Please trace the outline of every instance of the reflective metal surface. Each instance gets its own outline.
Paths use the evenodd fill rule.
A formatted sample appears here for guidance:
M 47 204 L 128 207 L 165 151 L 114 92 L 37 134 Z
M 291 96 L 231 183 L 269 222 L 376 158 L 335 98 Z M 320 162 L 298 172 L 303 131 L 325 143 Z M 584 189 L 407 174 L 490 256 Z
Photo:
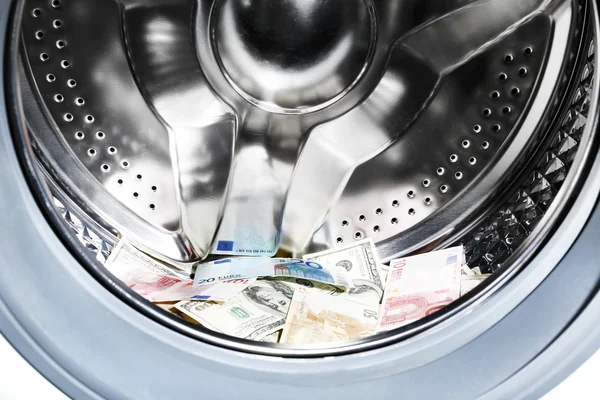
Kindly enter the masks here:
M 443 237 L 486 200 L 503 179 L 493 168 L 505 169 L 517 160 L 534 138 L 564 63 L 573 4 L 563 0 L 416 1 L 358 0 L 349 1 L 175 0 L 100 2 L 58 0 L 41 3 L 28 2 L 29 15 L 23 21 L 24 72 L 32 82 L 26 108 L 44 163 L 83 211 L 91 213 L 147 249 L 177 260 L 197 259 L 211 253 L 246 253 L 245 248 L 219 247 L 219 243 L 253 242 L 255 254 L 273 254 L 280 246 L 297 254 L 370 236 L 380 245 L 385 258 L 427 245 Z M 472 202 L 459 201 L 469 194 L 478 197 Z
M 376 21 L 375 10 L 365 0 L 310 0 L 306 1 L 288 0 L 274 2 L 269 0 L 248 1 L 244 0 L 222 0 L 212 10 L 211 22 L 212 46 L 218 63 L 227 79 L 241 97 L 266 110 L 278 113 L 303 113 L 326 107 L 342 97 L 357 82 L 368 65 L 376 38 Z
M 435 237 L 426 244 L 432 247 L 440 244 L 443 238 L 450 237 L 458 227 L 456 222 L 462 219 L 474 223 L 466 228 L 467 233 L 478 222 L 490 223 L 488 231 L 495 228 L 503 228 L 501 222 L 494 218 L 484 219 L 494 208 L 479 209 L 478 213 L 472 212 L 478 208 L 467 203 L 481 202 L 486 198 L 496 196 L 496 189 L 514 188 L 515 184 L 522 183 L 518 172 L 525 176 L 542 168 L 546 174 L 553 174 L 552 169 L 543 169 L 549 166 L 560 164 L 553 158 L 558 158 L 565 165 L 554 170 L 565 178 L 553 182 L 552 199 L 545 194 L 539 200 L 548 211 L 544 214 L 537 214 L 536 220 L 530 225 L 532 234 L 523 240 L 519 250 L 510 256 L 511 251 L 500 254 L 499 262 L 509 261 L 504 265 L 512 269 L 503 274 L 496 274 L 494 279 L 486 281 L 485 293 L 477 293 L 478 298 L 468 297 L 454 304 L 445 312 L 423 321 L 422 325 L 409 327 L 405 330 L 375 337 L 365 341 L 342 344 L 335 348 L 296 349 L 252 343 L 216 336 L 169 319 L 124 289 L 124 299 L 137 307 L 156 320 L 165 323 L 179 331 L 213 344 L 238 350 L 270 355 L 307 356 L 321 357 L 325 354 L 329 355 L 360 351 L 394 343 L 431 326 L 443 319 L 454 316 L 459 312 L 463 314 L 480 311 L 470 306 L 500 287 L 519 267 L 523 266 L 528 257 L 547 236 L 543 233 L 553 228 L 552 222 L 562 219 L 556 211 L 564 211 L 566 202 L 573 196 L 573 189 L 580 181 L 582 169 L 588 164 L 590 151 L 595 149 L 593 145 L 595 123 L 588 122 L 585 112 L 594 115 L 597 106 L 598 94 L 593 85 L 597 72 L 594 67 L 597 63 L 595 52 L 590 52 L 588 58 L 587 49 L 593 49 L 595 45 L 586 43 L 586 54 L 582 55 L 577 52 L 582 33 L 582 4 L 566 2 L 555 3 L 544 11 L 517 23 L 503 34 L 489 41 L 479 52 L 469 53 L 464 63 L 458 63 L 455 68 L 443 74 L 435 95 L 431 101 L 400 136 L 396 143 L 354 171 L 350 181 L 333 207 L 330 216 L 338 205 L 345 203 L 362 208 L 355 211 L 372 210 L 369 216 L 366 211 L 357 217 L 358 222 L 371 222 L 374 214 L 376 218 L 389 217 L 388 211 L 385 207 L 375 208 L 364 199 L 380 202 L 382 198 L 376 190 L 385 186 L 374 179 L 394 171 L 398 174 L 387 181 L 391 187 L 395 179 L 401 180 L 401 173 L 405 173 L 408 181 L 415 177 L 417 188 L 412 194 L 406 193 L 407 201 L 420 201 L 432 211 L 426 218 L 413 206 L 413 213 L 408 213 L 413 219 L 409 228 L 399 227 L 400 223 L 390 224 L 398 228 L 390 233 L 379 230 L 364 234 L 385 233 L 378 241 L 379 247 L 387 257 L 397 251 L 406 251 L 408 239 L 421 229 L 427 230 L 429 236 L 419 234 L 417 239 Z M 447 132 L 456 128 L 460 135 L 477 125 L 482 128 L 479 132 L 473 131 L 474 138 L 484 138 L 483 134 L 489 145 L 486 150 L 490 150 L 489 159 L 481 170 L 472 170 L 472 177 L 466 179 L 466 173 L 454 182 L 448 189 L 458 187 L 457 192 L 446 191 L 447 197 L 446 203 L 437 204 L 433 201 L 429 204 L 419 197 L 419 190 L 434 189 L 431 181 L 427 185 L 421 176 L 415 176 L 415 171 L 421 174 L 421 165 L 450 150 L 459 157 L 456 161 L 465 159 L 461 151 L 474 150 L 470 143 L 465 148 L 462 141 L 456 142 L 460 137 Z M 98 203 L 82 204 L 76 194 L 77 187 L 69 187 L 64 180 L 59 182 L 61 189 L 68 189 L 66 195 L 72 202 L 56 203 L 70 227 L 78 232 L 77 237 L 87 246 L 85 235 L 78 234 L 82 226 L 84 233 L 88 222 L 94 221 L 99 225 L 108 225 L 108 231 L 111 227 L 99 213 L 81 223 L 71 223 L 70 214 L 92 213 Z M 35 114 L 30 111 L 28 118 L 34 134 L 43 136 L 37 145 L 37 154 L 44 167 L 48 172 L 48 180 L 64 179 L 64 175 L 72 176 L 71 171 L 54 170 L 57 161 L 48 159 L 50 145 L 54 144 L 48 137 L 61 137 L 42 129 L 35 129 L 43 126 L 40 113 Z M 129 61 L 144 99 L 161 121 L 160 112 L 168 114 L 166 107 L 159 111 L 157 107 L 151 105 L 160 97 L 156 94 L 161 92 L 159 85 L 140 82 L 136 70 L 133 51 L 128 50 Z M 319 111 L 302 114 L 295 119 L 309 121 L 316 116 L 331 112 L 328 119 L 320 125 L 316 124 L 313 133 L 320 127 L 334 121 L 337 116 L 332 112 L 347 101 L 350 108 L 358 108 L 368 101 L 359 100 L 355 105 L 348 101 L 357 93 L 353 89 L 336 103 Z M 225 111 L 215 113 L 216 117 L 226 116 L 230 113 L 237 113 L 236 101 L 241 101 L 235 88 L 230 87 L 230 94 L 237 94 L 231 99 L 217 91 L 220 95 L 212 98 L 219 101 L 217 109 Z M 431 119 L 428 126 L 425 115 L 434 116 L 455 113 L 462 118 L 461 111 L 466 116 L 464 130 L 455 127 L 460 125 L 459 118 Z M 492 113 L 497 110 L 502 111 L 500 102 L 496 103 L 491 101 L 503 101 L 510 98 L 509 106 L 511 110 L 509 117 L 497 117 L 484 111 L 489 108 Z M 327 221 L 317 235 L 312 245 L 322 245 L 332 238 L 336 241 L 336 234 L 329 232 L 329 238 L 324 235 L 327 225 Z M 210 68 L 202 65 L 202 79 L 206 79 L 214 94 L 220 79 L 212 81 L 209 72 Z M 479 246 L 484 246 L 484 255 L 493 254 L 497 246 L 488 246 L 486 240 L 475 243 L 470 251 L 473 255 Z M 514 207 L 513 202 L 505 202 L 505 196 L 497 196 L 499 204 L 505 204 L 513 212 L 523 210 L 520 206 Z M 371 169 L 371 163 L 381 157 L 389 161 L 385 168 Z M 35 91 L 28 93 L 25 86 L 26 105 L 37 104 Z M 541 280 L 541 276 L 536 276 L 538 270 L 528 269 L 524 280 L 530 286 L 532 276 Z M 551 163 L 544 164 L 538 157 L 546 157 L 547 150 L 555 155 L 560 152 L 562 156 L 550 157 Z M 409 145 L 399 145 L 403 137 L 408 136 L 413 129 L 413 144 Z M 238 122 L 243 118 L 235 114 L 237 135 L 234 140 L 239 141 L 242 137 Z M 398 197 L 398 204 L 392 200 L 390 204 L 392 208 L 399 209 L 404 199 Z M 414 154 L 415 163 L 399 164 L 407 157 Z M 365 168 L 364 179 L 353 179 L 361 168 Z M 338 228 L 345 228 L 355 221 L 342 220 Z M 103 275 L 101 281 L 116 286 L 120 285 Z M 353 87 L 359 89 L 362 82 L 370 76 L 366 70 L 361 81 Z M 572 143 L 572 139 L 579 142 L 570 154 L 568 149 Z M 371 191 L 373 195 L 358 200 L 358 195 Z M 511 234 L 507 229 L 508 235 L 502 237 L 503 244 L 507 244 Z M 438 63 L 436 54 L 430 54 L 432 65 Z M 444 99 L 443 107 L 433 107 L 440 98 Z M 479 102 L 490 101 L 491 106 L 481 108 Z M 455 12 L 441 19 L 451 19 L 461 12 Z M 163 69 L 173 71 L 182 66 L 174 65 Z M 427 26 L 433 26 L 441 21 L 428 20 Z M 268 113 L 270 119 L 277 121 L 278 114 Z M 444 85 L 449 85 L 448 94 L 442 96 Z M 494 133 L 510 131 L 506 138 Z M 340 114 L 342 119 L 350 113 L 342 109 Z M 467 215 L 459 215 L 457 210 L 468 210 Z M 395 164 L 403 166 L 399 173 L 394 168 Z M 262 113 L 264 109 L 257 111 L 248 105 L 251 112 Z M 352 240 L 355 236 L 351 235 L 341 238 L 345 240 Z M 89 249 L 96 257 L 97 251 L 94 247 Z M 520 91 L 514 95 L 512 91 L 516 86 Z M 490 133 L 483 130 L 486 126 L 491 127 Z M 520 73 L 521 67 L 526 69 L 524 76 Z M 444 15 L 448 9 L 440 10 L 440 15 Z M 448 135 L 450 144 L 442 140 Z M 489 2 L 478 2 L 477 5 L 490 4 Z M 494 125 L 500 125 L 500 131 L 494 129 Z M 480 155 L 474 165 L 480 165 Z M 301 155 L 305 152 L 306 147 L 301 147 Z M 354 188 L 350 183 L 354 181 L 358 184 Z M 373 188 L 365 187 L 373 181 Z M 382 114 L 387 110 L 382 108 L 378 111 Z M 512 110 L 518 110 L 518 115 L 512 114 Z M 485 121 L 471 126 L 472 122 Z M 437 114 L 425 114 L 434 110 Z M 101 244 L 101 253 L 106 252 Z M 223 82 L 230 84 L 224 76 Z M 316 135 L 310 135 L 309 142 Z M 559 138 L 556 140 L 545 140 L 549 138 Z M 546 266 L 549 270 L 555 264 Z M 185 101 L 178 106 L 186 106 Z M 290 118 L 286 113 L 282 118 Z M 374 52 L 373 61 L 378 53 Z M 506 74 L 506 78 L 501 78 L 502 74 Z M 152 153 L 146 153 L 148 159 Z M 463 182 L 465 186 L 456 186 Z M 551 205 L 553 199 L 559 199 Z M 529 209 L 523 213 L 529 215 Z M 477 257 L 473 257 L 473 261 L 477 262 Z M 448 158 L 449 163 L 455 158 Z M 156 242 L 157 247 L 163 243 Z M 488 18 L 492 15 L 481 15 Z M 442 126 L 449 129 L 438 129 Z M 531 197 L 532 191 L 526 194 Z M 436 71 L 432 67 L 427 70 Z M 144 86 L 156 87 L 148 89 Z M 566 153 L 559 149 L 567 149 Z M 524 156 L 531 159 L 523 160 Z M 445 6 L 451 6 L 449 1 Z M 166 52 L 168 45 L 162 51 Z M 28 71 L 22 71 L 24 76 Z M 493 270 L 497 265 L 491 265 Z M 545 2 L 543 7 L 549 6 Z M 539 32 L 546 32 L 545 36 Z M 513 82 L 520 82 L 518 86 Z M 285 127 L 285 123 L 278 126 Z M 498 142 L 491 142 L 492 138 Z M 574 119 L 575 114 L 580 116 Z M 123 40 L 128 43 L 132 41 Z M 102 262 L 101 257 L 97 259 Z M 98 270 L 103 271 L 100 266 Z M 325 174 L 321 173 L 320 178 Z
M 534 165 L 506 197 L 484 220 L 469 228 L 468 232 L 459 241 L 465 245 L 468 265 L 477 267 L 486 272 L 493 272 L 502 267 L 511 256 L 515 254 L 544 218 L 556 210 L 556 199 L 565 183 L 568 189 L 568 177 L 574 166 L 578 167 L 576 160 L 581 150 L 590 146 L 590 138 L 586 133 L 593 97 L 595 67 L 595 44 L 592 40 L 583 55 L 583 61 L 576 77 L 574 90 L 565 110 L 557 115 L 558 121 L 556 131 L 547 138 L 543 147 L 547 149 L 536 157 Z

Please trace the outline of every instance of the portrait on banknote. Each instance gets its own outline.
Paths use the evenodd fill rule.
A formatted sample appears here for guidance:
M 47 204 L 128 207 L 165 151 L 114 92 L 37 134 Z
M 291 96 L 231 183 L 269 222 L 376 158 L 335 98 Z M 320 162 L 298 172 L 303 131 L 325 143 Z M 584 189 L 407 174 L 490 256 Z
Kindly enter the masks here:
M 252 284 L 245 290 L 242 293 L 245 297 L 261 310 L 267 311 L 272 314 L 274 312 L 285 317 L 294 293 L 294 287 L 284 282 L 272 280 L 261 280 Z

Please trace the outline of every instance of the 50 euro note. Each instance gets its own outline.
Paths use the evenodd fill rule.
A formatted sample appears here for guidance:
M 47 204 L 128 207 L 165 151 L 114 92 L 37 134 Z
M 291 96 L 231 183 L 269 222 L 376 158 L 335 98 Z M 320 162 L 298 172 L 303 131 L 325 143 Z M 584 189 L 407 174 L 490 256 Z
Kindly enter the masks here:
M 342 268 L 347 271 L 352 283 L 353 287 L 348 290 L 347 297 L 351 300 L 365 304 L 379 304 L 382 298 L 384 285 L 383 284 L 381 266 L 373 240 L 369 238 L 355 243 L 351 245 L 306 255 L 302 258 L 309 261 L 317 262 L 327 268 Z
M 461 272 L 463 268 L 463 248 L 461 246 L 395 260 L 390 263 L 389 274 L 379 314 L 379 319 L 377 327 L 378 332 L 391 330 L 418 320 L 433 313 L 449 304 L 460 297 Z
M 330 284 L 341 287 L 349 288 L 353 286 L 346 270 L 340 267 L 326 268 L 317 262 L 291 258 L 228 258 L 198 265 L 196 271 L 194 281 L 194 285 L 207 285 L 228 280 L 261 277 L 285 277 L 300 278 Z
M 201 287 L 193 286 L 193 281 L 181 273 L 142 252 L 125 240 L 121 240 L 111 254 L 105 266 L 108 270 L 125 284 L 140 295 L 153 302 L 166 302 L 190 299 L 209 300 L 224 302 L 235 296 L 251 284 L 256 279 L 243 279 L 231 280 L 218 284 Z
M 327 294 L 314 289 L 300 287 L 295 292 L 281 336 L 280 343 L 291 344 L 311 344 L 343 341 L 362 338 L 374 334 L 376 330 L 378 311 L 376 305 L 368 305 L 355 302 L 343 297 L 332 297 Z
M 233 336 L 253 340 L 273 341 L 272 334 L 282 329 L 296 288 L 291 284 L 275 280 L 259 280 L 254 282 L 236 296 L 223 304 L 206 306 L 206 302 L 180 302 L 175 307 L 208 328 L 220 332 Z

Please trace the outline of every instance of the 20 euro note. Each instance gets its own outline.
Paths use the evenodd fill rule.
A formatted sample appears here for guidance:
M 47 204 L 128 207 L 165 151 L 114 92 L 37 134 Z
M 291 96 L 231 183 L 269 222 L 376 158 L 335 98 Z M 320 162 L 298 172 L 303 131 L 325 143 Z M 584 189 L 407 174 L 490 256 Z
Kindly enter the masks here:
M 383 294 L 383 284 L 380 272 L 380 264 L 375 246 L 373 240 L 369 238 L 346 246 L 303 256 L 304 259 L 322 264 L 325 268 L 343 268 L 348 272 L 354 288 L 349 289 L 346 296 L 351 300 L 365 304 L 379 304 Z
M 410 323 L 429 315 L 442 308 L 460 297 L 460 285 L 463 254 L 463 248 L 460 246 L 452 248 L 395 260 L 390 263 L 390 268 L 382 304 L 380 310 L 377 332 L 387 331 Z
M 342 297 L 332 297 L 327 294 L 314 289 L 301 287 L 296 290 L 289 309 L 287 319 L 282 332 L 280 343 L 291 344 L 307 344 L 346 341 L 365 337 L 374 334 L 376 329 L 378 313 L 378 306 L 358 303 Z
M 209 300 L 224 302 L 235 296 L 251 284 L 255 279 L 244 279 L 230 280 L 214 285 L 200 287 L 194 286 L 191 279 L 183 276 L 163 263 L 156 260 L 142 252 L 126 241 L 122 239 L 111 254 L 105 265 L 108 270 L 125 284 L 140 295 L 153 302 L 164 302 L 190 299 Z
M 291 284 L 279 281 L 260 280 L 253 283 L 239 294 L 224 304 L 208 307 L 191 305 L 186 307 L 183 303 L 176 307 L 210 329 L 218 331 L 233 336 L 253 340 L 270 340 L 269 336 L 283 327 L 295 289 Z M 197 307 L 203 307 L 200 311 Z
M 347 288 L 353 287 L 352 283 L 346 270 L 340 267 L 326 268 L 317 262 L 298 259 L 278 258 L 230 258 L 197 265 L 194 281 L 194 285 L 207 285 L 233 279 L 238 279 L 258 277 L 288 277 L 301 278 Z

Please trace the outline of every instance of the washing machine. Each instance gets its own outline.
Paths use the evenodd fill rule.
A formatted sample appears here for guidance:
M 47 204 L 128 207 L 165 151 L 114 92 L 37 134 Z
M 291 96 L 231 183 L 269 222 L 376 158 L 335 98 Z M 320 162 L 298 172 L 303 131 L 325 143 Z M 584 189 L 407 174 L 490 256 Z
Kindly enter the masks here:
M 2 45 L 0 123 L 0 333 L 40 373 L 70 398 L 142 399 L 201 398 L 320 399 L 408 398 L 412 399 L 539 398 L 576 369 L 600 347 L 600 207 L 600 169 L 598 119 L 598 4 L 585 0 L 0 0 L 0 41 Z M 194 325 L 150 303 L 113 276 L 104 266 L 113 248 L 123 236 L 154 256 L 180 264 L 208 259 L 213 254 L 244 254 L 250 242 L 255 253 L 269 255 L 280 249 L 294 256 L 372 238 L 383 261 L 458 245 L 464 246 L 468 266 L 491 276 L 462 298 L 412 324 L 360 340 L 309 346 L 255 342 L 231 337 Z

